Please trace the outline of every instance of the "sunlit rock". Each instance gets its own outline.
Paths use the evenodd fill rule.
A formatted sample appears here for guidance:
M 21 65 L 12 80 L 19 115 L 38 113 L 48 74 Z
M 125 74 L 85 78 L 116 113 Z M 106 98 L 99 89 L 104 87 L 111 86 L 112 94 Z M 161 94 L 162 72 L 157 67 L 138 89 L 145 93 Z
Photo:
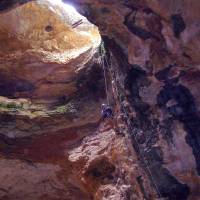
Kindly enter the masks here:
M 84 66 L 91 58 L 96 51 L 100 43 L 101 39 L 97 27 L 88 22 L 87 19 L 79 14 L 73 9 L 63 3 L 56 3 L 56 1 L 51 1 L 45 0 L 43 1 L 36 1 L 27 3 L 1 14 L 0 23 L 1 28 L 0 33 L 0 40 L 1 44 L 0 53 L 0 76 L 2 81 L 0 88 L 0 95 L 11 97 L 19 97 L 37 99 L 45 99 L 47 100 L 59 98 L 63 95 L 73 95 L 77 90 L 75 80 L 77 71 L 85 67 Z M 72 25 L 75 23 L 81 20 L 82 23 L 73 29 Z

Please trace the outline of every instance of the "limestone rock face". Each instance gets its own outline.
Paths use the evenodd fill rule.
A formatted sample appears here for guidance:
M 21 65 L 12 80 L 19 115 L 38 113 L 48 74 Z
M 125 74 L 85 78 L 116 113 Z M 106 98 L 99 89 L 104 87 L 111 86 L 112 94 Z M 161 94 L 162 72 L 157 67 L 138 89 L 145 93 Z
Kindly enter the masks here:
M 0 28 L 0 129 L 0 146 L 1 156 L 0 163 L 1 167 L 0 180 L 0 199 L 25 200 L 47 199 L 51 200 L 82 199 L 91 199 L 91 195 L 86 191 L 82 185 L 77 185 L 74 179 L 70 175 L 73 168 L 71 163 L 68 159 L 68 152 L 79 145 L 82 139 L 86 136 L 94 133 L 98 124 L 101 100 L 105 97 L 103 88 L 104 84 L 102 78 L 101 67 L 92 58 L 94 54 L 98 54 L 98 50 L 101 40 L 97 27 L 92 24 L 84 17 L 80 15 L 71 7 L 58 2 L 46 0 L 23 3 L 25 2 L 21 2 L 13 1 L 13 6 L 7 1 L 1 1 Z M 81 20 L 82 23 L 77 27 L 73 24 Z
M 43 1 L 16 0 L 11 3 L 7 1 L 0 2 L 0 35 L 1 45 L 0 76 L 1 80 L 0 87 L 0 145 L 1 151 L 0 198 L 5 199 L 19 200 L 23 199 L 32 200 L 67 200 L 91 199 L 100 200 L 154 200 L 158 199 L 181 200 L 199 200 L 200 192 L 200 120 L 199 69 L 200 63 L 198 54 L 200 38 L 199 20 L 200 16 L 199 12 L 200 2 L 195 0 L 176 1 L 170 0 L 128 0 L 124 1 L 114 0 L 65 0 L 64 2 L 74 4 L 77 10 L 91 22 L 98 26 L 104 42 L 109 69 L 108 81 L 109 97 L 112 101 L 114 109 L 114 120 L 100 120 L 100 104 L 104 101 L 105 96 L 101 62 L 94 62 L 92 58 L 100 42 L 99 34 L 96 27 L 78 15 L 77 19 L 71 17 L 54 0 Z M 70 26 L 81 18 L 85 22 L 74 29 Z
M 85 65 L 93 54 L 100 43 L 101 39 L 97 27 L 89 23 L 85 18 L 69 7 L 65 7 L 52 1 L 45 0 L 43 1 L 36 1 L 25 4 L 7 12 L 1 14 L 0 24 L 1 28 L 0 33 L 0 40 L 1 44 L 0 55 L 0 67 L 1 71 L 0 75 L 1 79 L 0 91 L 0 95 L 11 97 L 19 97 L 35 99 L 40 101 L 43 100 L 56 100 L 65 94 L 72 95 L 77 91 L 76 84 L 74 80 L 77 76 L 77 71 Z M 83 22 L 79 27 L 73 28 L 73 24 L 80 20 Z M 77 61 L 73 60 L 79 57 Z
M 141 160 L 148 165 L 148 169 L 144 166 L 144 170 L 148 174 L 150 169 L 150 179 L 159 197 L 170 199 L 199 199 L 200 179 L 199 177 L 200 173 L 199 152 L 200 146 L 199 93 L 198 89 L 199 81 L 198 77 L 200 64 L 198 55 L 200 38 L 199 21 L 200 16 L 199 11 L 200 1 L 170 1 L 166 0 L 120 1 L 115 0 L 111 1 L 107 1 L 99 0 L 94 2 L 89 0 L 75 0 L 76 4 L 82 14 L 86 16 L 99 27 L 105 43 L 110 52 L 111 58 L 110 60 L 113 71 L 113 76 L 115 89 L 118 93 L 122 110 L 129 116 L 127 123 L 132 139 L 133 146 Z

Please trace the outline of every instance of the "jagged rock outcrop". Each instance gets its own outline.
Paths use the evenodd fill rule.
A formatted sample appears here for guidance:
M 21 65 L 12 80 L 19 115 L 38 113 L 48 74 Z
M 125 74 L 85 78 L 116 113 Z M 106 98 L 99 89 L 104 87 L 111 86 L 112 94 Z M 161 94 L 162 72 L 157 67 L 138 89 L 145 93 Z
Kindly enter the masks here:
M 98 27 L 103 38 L 109 65 L 109 91 L 115 110 L 115 120 L 98 123 L 99 117 L 97 108 L 104 97 L 102 73 L 97 64 L 88 64 L 90 70 L 86 70 L 78 76 L 75 82 L 80 86 L 76 91 L 71 92 L 65 88 L 62 92 L 56 93 L 56 97 L 66 93 L 73 97 L 70 101 L 64 96 L 59 100 L 60 104 L 53 107 L 55 109 L 46 109 L 46 106 L 56 102 L 55 89 L 47 95 L 48 87 L 44 87 L 45 96 L 38 92 L 38 96 L 23 91 L 11 92 L 11 94 L 3 93 L 0 102 L 7 102 L 2 111 L 1 120 L 1 140 L 2 158 L 0 162 L 2 171 L 0 178 L 5 181 L 1 186 L 0 192 L 1 198 L 8 199 L 92 199 L 112 199 L 116 200 L 129 199 L 151 199 L 164 198 L 172 200 L 198 200 L 200 195 L 200 125 L 199 106 L 200 98 L 198 90 L 199 80 L 199 58 L 198 53 L 200 39 L 199 35 L 199 11 L 200 3 L 195 0 L 176 1 L 168 0 L 129 0 L 125 1 L 113 0 L 108 1 L 104 0 L 65 0 L 66 3 L 73 3 L 79 11 Z M 20 9 L 31 4 L 19 5 L 28 1 L 16 0 L 11 3 L 4 1 L 0 4 L 2 16 L 14 11 L 16 7 Z M 39 52 L 31 61 L 22 56 L 19 60 L 24 59 L 29 67 L 35 67 L 34 63 L 46 63 L 40 58 L 48 59 L 49 57 Z M 91 56 L 90 50 L 73 60 L 73 65 L 67 64 L 76 68 L 78 63 L 86 63 Z M 6 86 L 11 86 L 16 81 L 7 70 L 7 76 L 3 76 L 2 92 Z M 21 80 L 20 85 L 30 88 L 28 84 L 32 77 Z M 38 68 L 34 68 L 36 75 L 35 83 L 40 84 L 38 77 L 42 76 L 43 72 L 37 75 Z M 16 100 L 5 99 L 5 95 L 8 98 L 30 98 L 27 100 L 20 99 Z M 25 71 L 19 71 L 20 76 L 26 77 Z M 37 108 L 38 101 L 45 109 Z M 15 47 L 23 47 L 23 43 L 19 42 Z M 13 108 L 12 100 L 16 106 L 14 111 L 8 109 Z M 22 104 L 29 109 L 20 110 Z M 66 64 L 63 59 L 59 66 Z M 34 74 L 31 70 L 27 69 L 27 73 Z M 65 114 L 58 112 L 64 108 Z M 51 66 L 47 61 L 46 69 Z M 63 101 L 69 103 L 63 107 Z M 10 174 L 14 174 L 12 178 L 8 178 Z M 15 188 L 13 183 L 20 185 Z M 76 94 L 81 90 L 81 96 Z M 60 76 L 55 74 L 54 79 Z M 14 45 L 9 47 L 14 50 Z M 69 78 L 74 77 L 69 73 Z M 33 177 L 38 177 L 35 182 Z M 3 48 L 9 48 L 8 44 Z M 45 52 L 49 54 L 49 48 Z M 78 108 L 78 112 L 74 112 Z M 37 191 L 37 195 L 33 194 Z
M 67 8 L 58 5 L 52 1 L 39 1 L 35 2 L 30 2 L 5 13 L 1 13 L 0 26 L 1 24 L 0 37 L 1 41 L 0 58 L 1 56 L 0 64 L 1 71 L 0 75 L 1 79 L 0 91 L 0 95 L 15 98 L 30 98 L 36 101 L 52 101 L 62 97 L 66 93 L 71 97 L 77 90 L 76 83 L 77 71 L 81 70 L 94 53 L 95 49 L 100 43 L 100 37 L 97 28 L 91 24 L 83 17 L 72 10 L 68 14 L 66 11 Z M 72 28 L 72 24 L 73 24 L 81 19 L 84 22 L 76 28 Z M 79 56 L 79 60 L 75 60 Z
M 158 195 L 172 199 L 198 199 L 200 183 L 199 174 L 199 151 L 200 147 L 199 132 L 199 100 L 198 89 L 199 81 L 198 77 L 199 71 L 199 61 L 197 56 L 199 47 L 199 31 L 198 24 L 200 15 L 198 11 L 200 5 L 198 1 L 150 1 L 146 0 L 142 1 L 97 1 L 94 3 L 91 1 L 75 1 L 80 8 L 80 12 L 87 16 L 87 18 L 100 27 L 101 33 L 104 37 L 104 41 L 110 52 L 111 61 L 113 69 L 120 101 L 124 106 L 129 116 L 128 125 L 132 129 L 128 131 L 133 140 L 133 145 L 136 151 L 139 151 L 135 139 L 139 142 L 140 152 L 137 153 L 147 164 L 153 177 L 152 184 L 156 183 Z M 148 175 L 149 170 L 144 168 Z
M 70 180 L 71 165 L 68 159 L 68 151 L 77 146 L 84 137 L 95 132 L 99 120 L 100 104 L 105 95 L 103 90 L 104 84 L 100 67 L 93 57 L 94 53 L 98 55 L 98 50 L 101 40 L 97 27 L 93 25 L 71 8 L 70 12 L 66 12 L 66 8 L 59 4 L 53 1 L 44 0 L 42 1 L 27 2 L 25 5 L 21 0 L 18 4 L 13 4 L 12 10 L 9 6 L 13 3 L 6 1 L 1 1 L 0 4 L 2 12 L 0 19 L 1 28 L 0 31 L 0 58 L 0 143 L 1 157 L 0 162 L 1 168 L 0 179 L 2 183 L 0 186 L 0 199 L 23 199 L 27 200 L 36 199 L 80 199 L 90 199 L 90 194 L 86 193 L 81 187 L 77 186 L 73 180 Z M 72 25 L 81 19 L 83 23 L 73 29 Z

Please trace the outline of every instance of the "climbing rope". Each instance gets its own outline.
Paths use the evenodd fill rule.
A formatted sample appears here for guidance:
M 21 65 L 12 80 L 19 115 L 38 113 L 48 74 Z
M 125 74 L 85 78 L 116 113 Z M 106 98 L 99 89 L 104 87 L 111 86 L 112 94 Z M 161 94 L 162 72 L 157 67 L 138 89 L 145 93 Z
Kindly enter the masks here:
M 106 95 L 107 105 L 111 104 L 109 103 L 108 90 L 108 84 L 106 74 L 105 62 L 106 58 L 105 54 L 106 52 L 105 51 L 103 41 L 100 46 L 100 52 L 101 64 L 103 67 L 104 79 L 105 85 Z
M 122 100 L 116 88 L 118 98 L 124 114 L 125 114 L 127 121 L 128 126 L 129 126 L 131 133 L 133 133 L 134 139 L 137 146 L 137 148 L 139 152 L 139 154 L 143 161 L 144 166 L 146 169 L 151 178 L 151 181 L 157 193 L 159 198 L 163 197 L 162 196 L 157 185 L 152 173 L 149 166 L 148 165 L 145 161 L 141 150 L 135 133 L 134 134 L 134 129 L 129 118 L 128 113 L 127 113 L 122 101 Z M 105 79 L 105 84 L 107 85 L 107 82 L 105 74 L 105 66 L 103 62 L 104 75 Z M 106 56 L 105 55 L 105 60 L 107 67 L 108 68 L 109 68 L 109 64 Z M 112 78 L 112 74 L 110 70 L 109 69 L 110 75 L 111 79 Z M 115 82 L 116 84 L 116 81 L 114 77 L 113 79 Z M 106 94 L 107 92 L 107 86 L 106 87 Z M 111 61 L 111 65 L 112 67 L 112 63 Z M 130 135 L 127 136 L 130 137 Z

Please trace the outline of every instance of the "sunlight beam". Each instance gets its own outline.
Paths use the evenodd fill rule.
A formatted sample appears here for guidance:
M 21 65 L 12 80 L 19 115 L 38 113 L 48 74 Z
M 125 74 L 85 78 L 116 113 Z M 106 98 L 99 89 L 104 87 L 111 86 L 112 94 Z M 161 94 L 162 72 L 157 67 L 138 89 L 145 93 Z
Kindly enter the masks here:
M 72 13 L 76 13 L 77 11 L 76 10 L 72 5 L 66 4 L 61 0 L 47 0 L 49 1 L 53 4 L 61 6 L 68 12 Z

